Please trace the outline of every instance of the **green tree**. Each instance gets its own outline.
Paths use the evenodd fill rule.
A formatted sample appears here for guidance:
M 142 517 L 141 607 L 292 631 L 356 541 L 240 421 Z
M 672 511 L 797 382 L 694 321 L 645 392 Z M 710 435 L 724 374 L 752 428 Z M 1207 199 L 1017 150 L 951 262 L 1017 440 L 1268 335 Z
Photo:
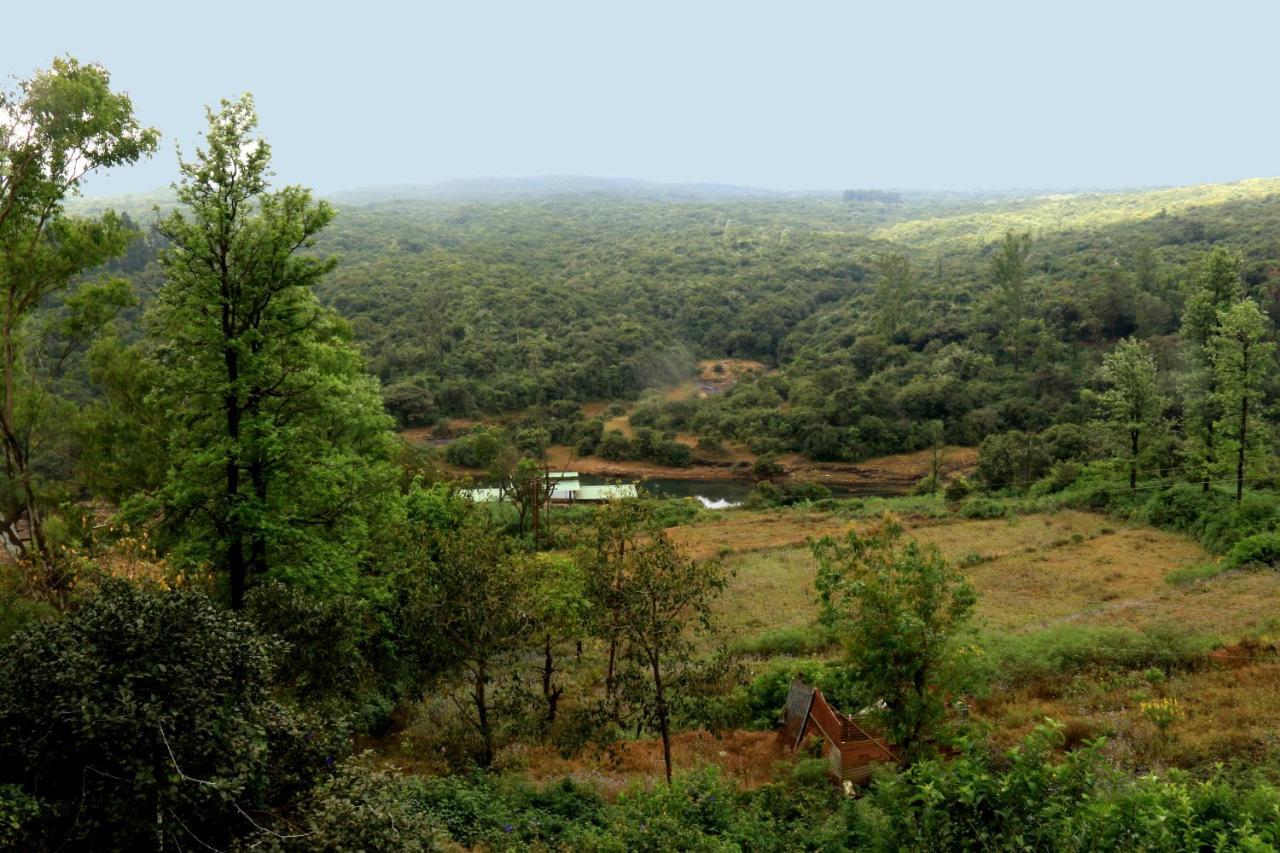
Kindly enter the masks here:
M 405 605 L 401 613 L 402 627 L 418 658 L 421 672 L 454 676 L 464 673 L 469 683 L 472 712 L 467 718 L 481 741 L 477 759 L 482 767 L 491 765 L 495 752 L 495 725 L 490 682 L 521 655 L 534 628 L 534 607 L 527 556 L 512 540 L 495 532 L 474 511 L 460 527 L 442 532 L 419 526 L 412 528 L 403 542 L 400 575 L 405 586 Z
M 1159 391 L 1157 380 L 1157 366 L 1148 344 L 1128 337 L 1118 343 L 1115 348 L 1103 357 L 1102 377 L 1109 387 L 1100 397 L 1109 424 L 1124 440 L 1128 452 L 1130 489 L 1136 491 L 1138 466 L 1144 439 L 1149 441 L 1151 432 L 1158 427 L 1166 402 Z
M 248 95 L 208 113 L 206 144 L 190 162 L 181 162 L 182 180 L 176 187 L 181 207 L 157 226 L 170 243 L 160 260 L 166 277 L 151 316 L 156 358 L 162 370 L 152 402 L 175 413 L 169 439 L 170 469 L 161 497 L 167 526 L 183 557 L 198 563 L 209 562 L 227 575 L 233 608 L 242 608 L 248 584 L 274 570 L 279 576 L 319 585 L 350 587 L 380 499 L 390 492 L 392 439 L 376 381 L 366 375 L 344 324 L 320 306 L 311 288 L 334 263 L 307 250 L 334 213 L 299 186 L 268 191 L 270 147 L 254 134 L 258 120 Z
M 1214 375 L 1221 402 L 1221 424 L 1236 455 L 1236 502 L 1242 502 L 1247 460 L 1267 452 L 1266 444 L 1255 438 L 1264 427 L 1260 417 L 1265 381 L 1273 371 L 1275 344 L 1269 340 L 1270 322 L 1253 299 L 1243 299 L 1229 309 L 1219 312 L 1219 321 L 1209 343 Z
M 661 735 L 667 783 L 672 781 L 671 727 L 674 710 L 686 699 L 699 674 L 691 635 L 695 630 L 712 631 L 712 605 L 727 582 L 721 565 L 714 561 L 699 562 L 686 558 L 664 532 L 659 529 L 633 545 L 623 558 L 612 598 L 614 623 L 625 645 L 625 666 L 619 680 L 621 698 L 631 717 L 641 726 Z
M 46 802 L 49 848 L 132 850 L 183 848 L 191 834 L 224 847 L 226 840 L 251 828 L 243 810 L 262 801 L 273 759 L 269 748 L 276 719 L 284 712 L 271 700 L 271 643 L 255 632 L 249 620 L 215 605 L 200 593 L 148 592 L 122 581 L 111 581 L 101 592 L 63 619 L 38 624 L 12 637 L 0 653 L 0 781 L 20 784 Z
M 618 655 L 622 639 L 622 630 L 619 619 L 621 604 L 619 598 L 623 584 L 626 562 L 630 554 L 649 533 L 659 529 L 650 509 L 638 500 L 611 500 L 596 509 L 593 519 L 593 541 L 584 550 L 579 562 L 587 568 L 586 594 L 591 605 L 593 632 L 609 645 L 605 681 L 606 700 L 612 700 L 615 693 Z
M 1030 233 L 1018 234 L 1009 229 L 992 254 L 990 264 L 990 275 L 995 287 L 1001 315 L 1002 335 L 1013 358 L 1014 368 L 1019 367 L 1029 345 L 1029 311 L 1027 289 L 1028 270 L 1027 263 L 1032 241 Z
M 977 596 L 967 580 L 949 565 L 935 546 L 902 540 L 902 526 L 888 516 L 879 526 L 862 535 L 852 531 L 842 544 L 827 536 L 811 546 L 819 564 L 816 582 L 824 624 L 840 633 L 845 642 L 848 673 L 860 704 L 877 709 L 887 733 L 908 760 L 916 758 L 926 750 L 926 739 L 936 733 L 944 715 L 947 695 L 962 686 L 957 671 L 958 640 L 968 623 Z
M 877 276 L 872 294 L 877 328 L 886 339 L 892 341 L 901 329 L 910 328 L 914 320 L 911 310 L 915 287 L 915 280 L 909 257 L 901 253 L 888 253 L 876 259 Z
M 585 572 L 573 559 L 553 554 L 539 554 L 532 558 L 528 582 L 532 601 L 532 617 L 540 637 L 543 660 L 540 676 L 542 697 L 546 705 L 545 722 L 549 725 L 556 721 L 559 703 L 565 686 L 556 683 L 558 652 L 567 645 L 573 645 L 578 651 L 590 625 L 591 603 L 587 595 L 587 581 Z
M 1202 488 L 1207 492 L 1217 466 L 1219 453 L 1217 427 L 1224 414 L 1219 385 L 1219 376 L 1213 365 L 1211 342 L 1220 321 L 1221 312 L 1243 297 L 1240 257 L 1223 247 L 1218 247 L 1200 258 L 1195 270 L 1182 321 L 1182 335 L 1192 346 L 1192 369 L 1187 377 L 1189 418 L 1192 436 L 1191 453 L 1201 471 Z
M 49 434 L 67 422 L 68 412 L 54 394 L 70 355 L 122 305 L 128 289 L 116 284 L 96 289 L 83 287 L 66 298 L 59 346 L 52 352 L 45 349 L 40 315 L 82 273 L 124 253 L 133 233 L 120 217 L 110 213 L 94 219 L 67 216 L 63 207 L 68 197 L 78 194 L 87 175 L 100 169 L 133 163 L 155 151 L 158 133 L 137 123 L 129 97 L 111 90 L 109 73 L 103 67 L 65 58 L 19 84 L 18 92 L 0 91 L 0 372 L 0 428 L 5 464 L 0 501 L 0 525 L 9 545 L 36 570 L 33 587 L 42 594 L 59 597 L 70 580 L 59 566 L 45 525 L 47 505 L 41 483 L 42 453 L 50 444 Z

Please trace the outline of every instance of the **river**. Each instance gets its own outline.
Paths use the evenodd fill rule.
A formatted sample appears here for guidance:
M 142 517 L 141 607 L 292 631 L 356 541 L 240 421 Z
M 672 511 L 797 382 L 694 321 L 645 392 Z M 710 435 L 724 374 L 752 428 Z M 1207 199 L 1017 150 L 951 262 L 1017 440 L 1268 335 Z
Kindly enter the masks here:
M 654 495 L 673 498 L 695 498 L 709 509 L 722 509 L 741 505 L 746 499 L 755 483 L 750 480 L 712 480 L 665 478 L 654 478 L 639 481 L 640 487 Z M 867 484 L 856 486 L 828 486 L 833 497 L 881 496 L 897 496 L 907 493 L 909 487 L 883 484 Z M 585 485 L 598 485 L 621 482 L 617 479 L 584 474 L 580 476 L 580 482 Z

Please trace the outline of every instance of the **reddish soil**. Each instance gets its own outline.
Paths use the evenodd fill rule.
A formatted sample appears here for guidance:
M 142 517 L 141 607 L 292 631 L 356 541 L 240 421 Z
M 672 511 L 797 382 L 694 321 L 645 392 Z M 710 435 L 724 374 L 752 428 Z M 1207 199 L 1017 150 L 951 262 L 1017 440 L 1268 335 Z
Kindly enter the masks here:
M 605 792 L 617 792 L 639 781 L 658 782 L 664 778 L 661 740 L 656 737 L 619 743 L 609 752 L 594 754 L 590 751 L 568 760 L 554 750 L 544 747 L 530 748 L 518 755 L 504 755 L 499 759 L 522 765 L 533 779 L 556 779 L 570 776 L 579 781 L 589 781 Z M 792 756 L 779 741 L 777 732 L 731 730 L 721 733 L 719 739 L 705 731 L 675 733 L 672 738 L 673 764 L 678 772 L 709 764 L 719 765 L 728 775 L 747 787 L 757 787 L 776 778 L 777 763 L 792 761 Z
M 872 459 L 857 463 L 823 463 L 811 461 L 797 454 L 783 457 L 781 461 L 789 476 L 798 482 L 814 482 L 839 486 L 891 485 L 910 486 L 930 472 L 932 458 L 931 451 L 918 451 Z M 696 458 L 695 464 L 686 468 L 667 467 L 647 462 L 613 461 L 594 456 L 573 458 L 568 448 L 555 447 L 551 449 L 551 464 L 558 467 L 570 466 L 580 473 L 627 480 L 658 479 L 721 480 L 743 479 L 750 476 L 751 458 L 749 454 L 729 454 L 723 459 Z M 977 452 L 975 448 L 949 447 L 944 450 L 940 467 L 944 474 L 967 473 L 976 465 Z

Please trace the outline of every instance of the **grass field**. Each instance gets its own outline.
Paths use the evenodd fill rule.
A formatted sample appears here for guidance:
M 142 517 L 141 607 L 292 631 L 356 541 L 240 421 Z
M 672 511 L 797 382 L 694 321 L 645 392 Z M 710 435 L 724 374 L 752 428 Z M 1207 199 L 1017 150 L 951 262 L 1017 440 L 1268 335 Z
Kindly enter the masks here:
M 1099 514 L 1073 510 L 991 519 L 962 519 L 923 499 L 866 501 L 862 514 L 798 509 L 724 512 L 668 531 L 695 558 L 721 558 L 732 577 L 717 606 L 718 637 L 701 641 L 705 652 L 722 643 L 743 653 L 747 679 L 767 669 L 785 653 L 834 659 L 840 652 L 816 626 L 818 610 L 813 584 L 817 567 L 807 542 L 824 535 L 839 536 L 874 522 L 867 516 L 885 506 L 896 506 L 909 536 L 934 544 L 969 578 L 978 593 L 974 644 L 995 688 L 978 691 L 966 713 L 999 744 L 1011 745 L 1048 717 L 1065 723 L 1068 747 L 1106 735 L 1108 757 L 1136 771 L 1175 766 L 1208 774 L 1218 761 L 1280 768 L 1280 666 L 1275 639 L 1280 636 L 1280 571 L 1188 572 L 1189 567 L 1212 565 L 1216 559 L 1188 537 L 1123 523 Z M 550 746 L 513 745 L 498 757 L 501 764 L 541 780 L 567 774 L 611 792 L 661 776 L 660 744 L 647 735 L 566 758 Z M 715 737 L 700 731 L 681 731 L 674 742 L 678 767 L 715 763 L 744 785 L 757 785 L 769 779 L 782 755 L 773 732 L 730 729 Z M 381 745 L 387 758 L 423 772 L 438 772 L 440 759 L 435 743 L 451 708 L 443 705 L 430 712 L 425 707 L 397 744 Z M 603 680 L 603 651 L 593 640 L 580 659 L 564 659 L 565 678 L 595 685 Z M 1142 702 L 1156 698 L 1174 698 L 1180 713 L 1165 735 L 1144 716 Z M 1191 649 L 1190 656 L 1156 668 L 1141 658 L 1147 644 Z M 1139 655 L 1108 654 L 1108 643 L 1124 643 L 1117 651 Z
M 969 577 L 979 594 L 977 617 L 982 629 L 1004 632 L 1030 631 L 1062 624 L 1143 627 L 1164 623 L 1227 642 L 1268 628 L 1269 621 L 1280 618 L 1280 574 L 1267 572 L 1232 572 L 1183 586 L 1166 583 L 1166 577 L 1177 569 L 1212 561 L 1213 557 L 1190 538 L 1145 528 L 1119 526 L 1104 515 L 1066 510 L 1058 513 L 986 520 L 906 520 L 908 535 L 934 544 Z M 670 531 L 699 559 L 721 555 L 734 575 L 721 606 L 724 627 L 730 634 L 811 624 L 817 613 L 812 584 L 817 566 L 805 541 L 825 535 L 839 536 L 858 525 L 867 524 L 820 513 L 743 512 Z
M 1048 716 L 1066 722 L 1069 743 L 1109 734 L 1109 754 L 1136 768 L 1160 763 L 1201 768 L 1218 760 L 1279 758 L 1280 668 L 1272 638 L 1280 631 L 1280 572 L 1235 571 L 1183 584 L 1168 581 L 1186 567 L 1213 562 L 1215 558 L 1189 538 L 1143 527 L 1129 527 L 1099 514 L 1072 511 L 986 520 L 906 519 L 907 535 L 934 544 L 969 577 L 979 595 L 975 622 L 981 638 L 1051 636 L 1056 631 L 1078 629 L 1092 642 L 1105 644 L 1107 635 L 1086 633 L 1116 628 L 1173 635 L 1207 646 L 1224 646 L 1201 668 L 1155 675 L 1135 669 L 1097 667 L 993 692 L 980 700 L 973 714 L 993 729 L 997 742 L 1012 743 Z M 783 629 L 813 627 L 818 613 L 813 587 L 816 565 L 805 540 L 822 535 L 838 535 L 869 522 L 805 512 L 747 513 L 743 511 L 671 531 L 698 557 L 721 556 L 733 576 L 719 609 L 719 620 L 728 637 L 741 639 Z M 1178 701 L 1181 716 L 1164 739 L 1142 715 L 1141 701 L 1168 696 Z

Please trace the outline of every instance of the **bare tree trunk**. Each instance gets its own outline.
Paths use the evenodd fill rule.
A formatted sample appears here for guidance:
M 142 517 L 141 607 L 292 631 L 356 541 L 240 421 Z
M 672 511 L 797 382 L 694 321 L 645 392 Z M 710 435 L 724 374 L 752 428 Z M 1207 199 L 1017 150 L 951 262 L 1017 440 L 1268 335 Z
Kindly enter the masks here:
M 474 696 L 477 712 L 478 729 L 482 739 L 482 750 L 480 758 L 480 766 L 487 768 L 493 763 L 494 751 L 491 726 L 489 722 L 486 690 L 487 670 L 484 663 L 480 663 L 475 672 Z
M 1242 380 L 1241 409 L 1238 436 L 1238 447 L 1236 481 L 1236 500 L 1238 504 L 1242 502 L 1246 455 L 1249 402 L 1248 384 L 1249 368 L 1249 348 L 1245 346 L 1242 353 L 1243 361 Z
M 618 641 L 616 635 L 610 638 L 608 662 L 605 682 L 606 690 L 606 697 L 612 700 L 615 690 L 615 672 Z
M 655 690 L 655 709 L 662 741 L 666 780 L 669 786 L 672 782 L 672 756 L 671 749 L 669 712 L 665 698 L 665 694 L 661 674 L 660 660 L 657 652 L 652 652 L 650 658 Z
M 562 693 L 562 687 L 553 686 L 554 662 L 552 639 L 550 632 L 545 635 L 544 654 L 544 663 L 542 677 L 542 687 L 544 698 L 547 704 L 546 723 L 555 723 L 558 707 L 558 701 Z
M 225 483 L 224 496 L 227 506 L 227 552 L 226 556 L 232 610 L 243 609 L 246 589 L 246 565 L 244 551 L 243 528 L 234 514 L 239 501 L 240 479 L 239 443 L 242 411 L 235 385 L 239 377 L 238 355 L 228 341 L 224 349 L 224 358 L 230 389 L 224 399 L 226 427 L 229 446 L 225 463 Z M 228 309 L 224 303 L 224 331 L 229 323 Z
M 1140 434 L 1138 430 L 1130 430 L 1131 446 L 1130 474 L 1129 479 L 1131 492 L 1136 492 L 1137 474 L 1137 467 L 1139 448 L 1139 442 Z

